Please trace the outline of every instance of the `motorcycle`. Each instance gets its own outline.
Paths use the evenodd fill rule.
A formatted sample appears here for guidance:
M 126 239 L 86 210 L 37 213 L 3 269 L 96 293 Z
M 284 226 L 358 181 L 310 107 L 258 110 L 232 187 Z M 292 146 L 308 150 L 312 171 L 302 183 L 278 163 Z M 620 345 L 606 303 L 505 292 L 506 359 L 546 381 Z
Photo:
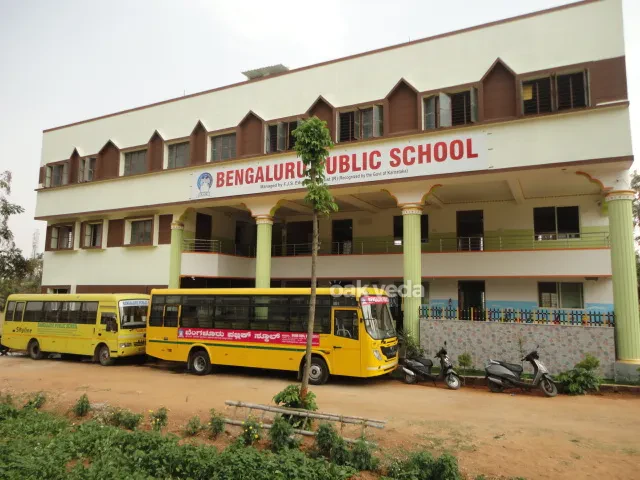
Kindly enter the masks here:
M 521 378 L 524 368 L 520 365 L 490 359 L 485 368 L 486 378 L 489 389 L 495 393 L 501 393 L 506 388 L 510 388 L 519 387 L 523 389 L 530 390 L 536 388 L 540 388 L 547 397 L 555 397 L 558 393 L 556 384 L 546 368 L 539 359 L 537 350 L 539 346 L 534 350 L 524 357 L 521 361 L 529 361 L 533 367 L 534 372 L 532 381 Z
M 408 384 L 414 384 L 419 381 L 432 380 L 435 386 L 436 380 L 444 380 L 448 388 L 455 390 L 459 389 L 461 385 L 460 377 L 455 371 L 447 353 L 446 345 L 442 347 L 434 357 L 440 359 L 440 372 L 434 375 L 431 371 L 433 364 L 432 360 L 427 358 L 421 357 L 413 359 L 405 359 L 402 363 L 402 370 L 404 374 L 404 381 Z

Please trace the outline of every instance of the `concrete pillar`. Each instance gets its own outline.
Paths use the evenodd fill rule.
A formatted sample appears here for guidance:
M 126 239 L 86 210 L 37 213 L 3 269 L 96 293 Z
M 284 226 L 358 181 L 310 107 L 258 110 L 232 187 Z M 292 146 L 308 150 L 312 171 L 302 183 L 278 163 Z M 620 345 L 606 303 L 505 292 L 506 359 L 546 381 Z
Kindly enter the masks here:
M 406 204 L 402 206 L 403 224 L 403 259 L 404 285 L 406 294 L 404 298 L 404 331 L 412 335 L 415 339 L 419 339 L 419 307 L 421 303 L 421 297 L 417 288 L 421 285 L 421 224 L 422 206 L 419 204 Z
M 170 253 L 169 276 L 169 281 L 168 288 L 180 288 L 181 259 L 184 228 L 184 224 L 180 221 L 173 221 L 171 225 L 171 238 Z
M 256 215 L 257 235 L 256 258 L 255 288 L 269 288 L 271 280 L 271 260 L 272 238 L 272 233 L 273 217 L 269 215 Z
M 638 307 L 638 288 L 636 272 L 632 202 L 636 192 L 629 190 L 619 190 L 608 193 L 606 197 L 610 228 L 612 275 L 614 301 L 616 340 L 616 356 L 620 364 L 627 363 L 629 372 L 638 376 L 637 369 L 640 364 L 640 321 Z M 624 365 L 616 364 L 616 378 L 619 372 L 627 370 Z

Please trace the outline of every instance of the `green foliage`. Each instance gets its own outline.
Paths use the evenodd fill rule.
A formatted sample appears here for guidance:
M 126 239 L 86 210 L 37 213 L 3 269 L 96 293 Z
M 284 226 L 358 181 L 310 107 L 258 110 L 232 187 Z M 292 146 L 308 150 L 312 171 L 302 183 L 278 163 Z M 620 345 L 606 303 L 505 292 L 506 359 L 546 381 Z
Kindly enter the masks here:
M 184 432 L 186 436 L 195 436 L 201 432 L 205 427 L 202 423 L 200 417 L 196 415 L 189 419 L 185 427 Z
M 473 364 L 472 358 L 470 354 L 471 353 L 465 352 L 464 353 L 458 356 L 458 364 L 460 368 L 464 370 L 472 368 Z
M 304 401 L 301 398 L 301 385 L 290 385 L 274 396 L 273 400 L 276 405 L 282 406 L 288 408 L 294 408 L 312 411 L 317 411 L 318 407 L 316 401 L 316 395 L 311 391 L 307 391 Z M 284 415 L 284 418 L 295 428 L 302 429 L 306 429 L 310 427 L 312 423 L 312 418 L 290 415 Z
M 91 406 L 87 395 L 83 394 L 76 403 L 73 408 L 73 413 L 78 417 L 83 417 L 87 415 L 91 409 Z
M 35 409 L 39 409 L 43 407 L 46 401 L 46 396 L 44 393 L 40 392 L 30 398 L 24 406 L 25 410 L 30 408 Z
M 287 419 L 283 418 L 281 415 L 277 415 L 274 420 L 271 428 L 268 433 L 269 438 L 272 450 L 275 452 L 279 452 L 285 449 L 294 448 L 298 448 L 299 442 L 293 437 L 294 433 L 294 429 Z
M 423 357 L 425 352 L 420 343 L 418 339 L 414 337 L 411 333 L 403 331 L 398 332 L 398 336 L 400 348 L 404 349 L 404 354 L 405 358 L 409 359 L 413 359 Z
M 296 152 L 304 164 L 304 178 L 303 184 L 307 189 L 305 200 L 312 205 L 313 209 L 319 214 L 325 216 L 337 211 L 338 207 L 329 191 L 325 181 L 325 161 L 330 149 L 334 146 L 326 122 L 314 117 L 302 122 L 298 128 L 292 132 L 296 140 L 295 147 Z
M 152 428 L 152 430 L 156 431 L 160 431 L 168 425 L 168 409 L 164 407 L 160 407 L 157 411 L 150 410 L 149 413 L 150 424 Z
M 112 408 L 107 411 L 105 418 L 105 422 L 110 425 L 117 427 L 122 427 L 129 430 L 135 430 L 143 419 L 143 415 L 135 413 L 129 410 L 120 408 Z
M 419 451 L 411 454 L 405 459 L 395 460 L 387 468 L 387 478 L 398 480 L 460 480 L 462 479 L 456 458 L 446 452 L 436 460 L 428 451 Z
M 243 444 L 247 446 L 250 446 L 257 442 L 259 442 L 262 437 L 262 424 L 255 419 L 250 417 L 245 421 L 243 423 L 243 430 L 240 438 Z
M 331 423 L 323 422 L 319 426 L 316 432 L 315 443 L 316 448 L 319 454 L 327 458 L 331 457 L 331 449 L 340 437 L 336 429 Z
M 224 416 L 216 411 L 215 409 L 210 409 L 210 420 L 208 424 L 210 434 L 211 438 L 216 438 L 225 431 L 226 425 L 224 421 Z
M 379 459 L 373 455 L 373 447 L 363 439 L 359 439 L 351 448 L 349 464 L 358 471 L 366 470 L 373 471 L 377 469 L 379 464 Z
M 43 479 L 52 480 L 94 480 L 116 478 L 143 480 L 154 478 L 175 480 L 190 479 L 313 480 L 346 480 L 356 473 L 353 468 L 333 465 L 322 459 L 311 459 L 299 450 L 285 450 L 277 454 L 271 452 L 236 446 L 220 452 L 214 447 L 205 445 L 181 444 L 177 436 L 145 431 L 127 431 L 90 420 L 74 427 L 65 419 L 31 409 L 16 411 L 16 416 L 0 419 L 0 477 L 4 480 Z
M 563 387 L 563 391 L 571 395 L 583 395 L 590 391 L 598 391 L 602 380 L 595 372 L 599 367 L 600 363 L 597 358 L 588 353 L 583 360 L 577 363 L 573 369 L 558 374 L 555 378 Z

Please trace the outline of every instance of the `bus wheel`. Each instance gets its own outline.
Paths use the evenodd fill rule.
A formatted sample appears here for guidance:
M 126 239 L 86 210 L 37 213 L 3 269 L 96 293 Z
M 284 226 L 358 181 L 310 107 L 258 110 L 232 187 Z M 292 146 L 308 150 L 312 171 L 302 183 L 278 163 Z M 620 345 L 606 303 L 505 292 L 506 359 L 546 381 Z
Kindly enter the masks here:
M 44 353 L 40 348 L 39 342 L 37 340 L 33 340 L 29 343 L 28 348 L 28 353 L 30 357 L 34 360 L 39 360 L 43 358 L 44 358 Z
M 98 347 L 97 356 L 99 363 L 103 366 L 109 366 L 113 364 L 113 360 L 110 355 L 110 352 L 108 346 L 103 344 L 104 345 L 102 345 Z
M 321 357 L 313 356 L 311 360 L 309 375 L 309 382 L 313 385 L 321 385 L 327 382 L 329 375 L 328 367 L 325 361 Z
M 191 354 L 189 364 L 189 370 L 198 375 L 206 375 L 210 373 L 211 369 L 211 363 L 208 355 L 206 351 L 202 350 L 196 350 Z

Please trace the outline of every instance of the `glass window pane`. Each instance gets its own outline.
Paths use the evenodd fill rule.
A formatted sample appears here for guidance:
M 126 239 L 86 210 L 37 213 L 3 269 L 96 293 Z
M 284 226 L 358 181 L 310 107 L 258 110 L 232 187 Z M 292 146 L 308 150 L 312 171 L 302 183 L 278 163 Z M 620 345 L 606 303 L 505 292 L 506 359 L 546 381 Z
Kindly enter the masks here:
M 538 207 L 534 209 L 534 229 L 535 235 L 551 234 L 555 234 L 556 230 L 555 207 Z
M 583 285 L 580 283 L 561 283 L 560 286 L 560 308 L 577 308 L 579 309 L 584 308 L 583 301 Z
M 579 210 L 578 206 L 571 206 L 567 207 L 557 207 L 557 221 L 558 233 L 569 234 L 575 234 L 579 233 Z
M 538 282 L 539 298 L 539 307 L 544 308 L 558 308 L 559 304 L 558 299 L 557 282 Z

